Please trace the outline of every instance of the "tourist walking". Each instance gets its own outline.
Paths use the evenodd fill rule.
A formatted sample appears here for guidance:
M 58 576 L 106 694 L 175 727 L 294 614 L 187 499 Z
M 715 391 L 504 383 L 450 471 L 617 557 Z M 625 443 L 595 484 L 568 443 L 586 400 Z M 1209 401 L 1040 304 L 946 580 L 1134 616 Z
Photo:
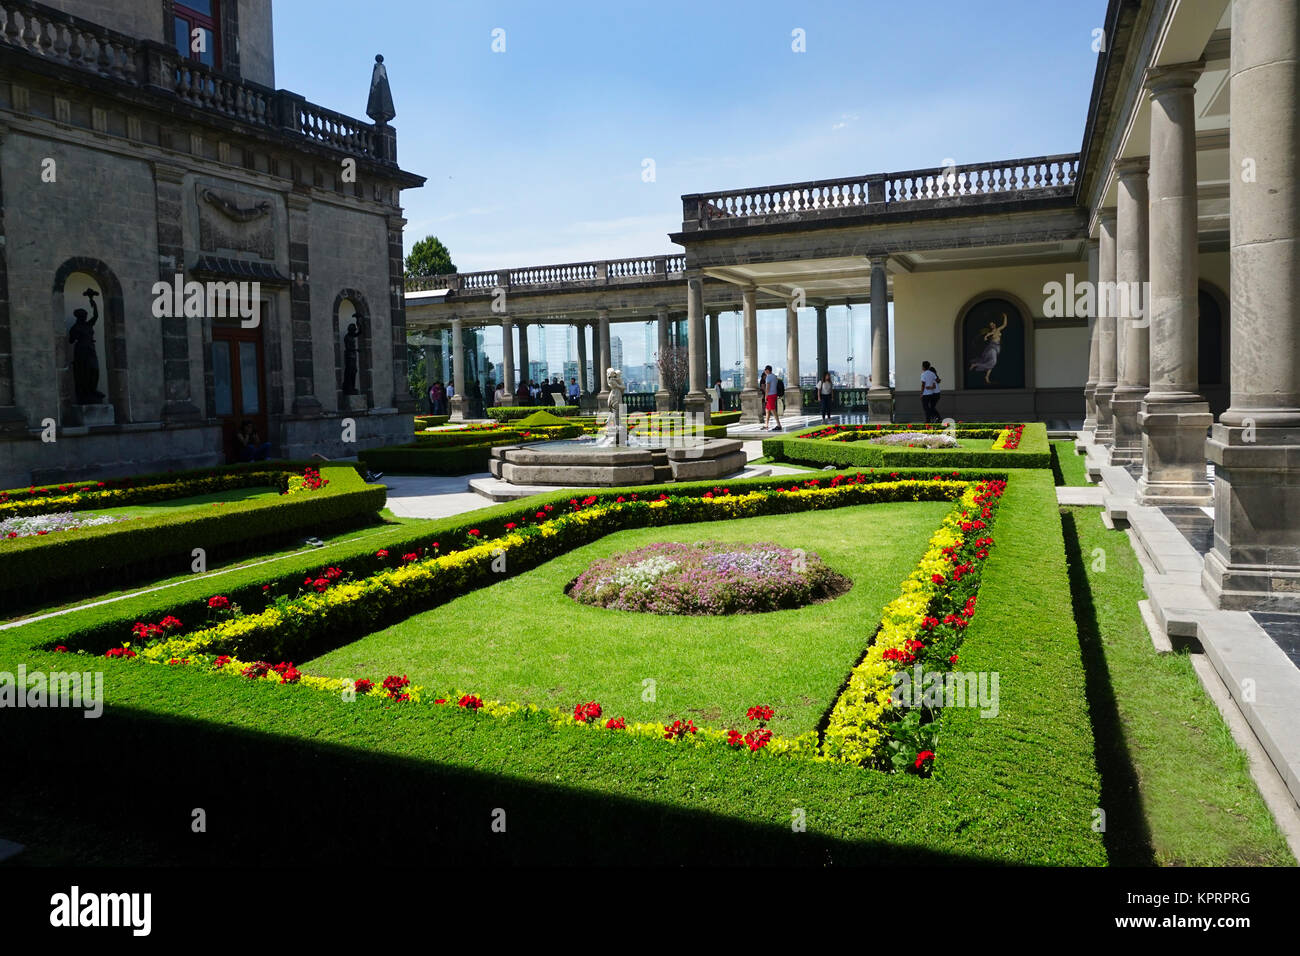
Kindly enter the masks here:
M 765 413 L 763 430 L 776 431 L 782 431 L 777 404 L 778 399 L 783 392 L 780 381 L 775 375 L 771 366 L 764 366 L 764 403 Z M 770 427 L 768 423 L 774 421 L 774 425 Z
M 923 361 L 921 377 L 921 400 L 926 424 L 936 423 L 940 421 L 937 406 L 940 396 L 940 384 L 941 380 L 937 372 L 928 361 Z
M 568 402 L 571 406 L 580 404 L 581 390 L 576 378 L 571 378 L 568 390 Z
M 829 371 L 824 373 L 821 380 L 818 384 L 818 396 L 820 401 L 822 421 L 826 423 L 830 421 L 830 416 L 833 400 L 833 385 Z

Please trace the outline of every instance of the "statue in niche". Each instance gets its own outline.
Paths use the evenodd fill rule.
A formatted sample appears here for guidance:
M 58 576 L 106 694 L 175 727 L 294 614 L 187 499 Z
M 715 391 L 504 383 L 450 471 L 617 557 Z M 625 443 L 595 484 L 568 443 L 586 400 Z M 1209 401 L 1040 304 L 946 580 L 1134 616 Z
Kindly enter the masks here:
M 84 292 L 90 303 L 91 313 L 88 317 L 85 309 L 74 309 L 74 322 L 68 333 L 68 341 L 73 346 L 72 365 L 76 405 L 101 404 L 105 396 L 98 389 L 100 371 L 94 331 L 94 326 L 99 317 L 96 300 L 99 293 L 91 288 Z
M 1009 320 L 1006 313 L 1001 313 L 1001 325 L 991 322 L 980 329 L 979 336 L 984 343 L 982 353 L 970 363 L 968 371 L 983 371 L 985 385 L 995 385 L 991 380 L 991 373 L 997 366 L 1002 346 L 1002 334 L 1006 330 Z
M 351 322 L 344 336 L 344 353 L 343 394 L 348 395 L 358 394 L 356 384 L 358 368 L 358 346 L 359 330 L 356 322 Z

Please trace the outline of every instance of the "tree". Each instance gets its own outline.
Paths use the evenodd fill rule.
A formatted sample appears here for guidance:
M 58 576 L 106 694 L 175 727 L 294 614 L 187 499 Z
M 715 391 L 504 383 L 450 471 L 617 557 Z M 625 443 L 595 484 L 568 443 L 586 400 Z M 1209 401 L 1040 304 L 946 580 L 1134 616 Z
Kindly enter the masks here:
M 405 258 L 405 268 L 407 276 L 427 276 L 452 274 L 457 272 L 456 266 L 452 263 L 449 251 L 443 243 L 435 236 L 428 236 L 412 245 L 411 253 Z
M 677 346 L 670 346 L 659 354 L 657 364 L 660 380 L 660 387 L 670 393 L 672 408 L 679 411 L 682 407 L 682 400 L 689 384 L 689 349 Z

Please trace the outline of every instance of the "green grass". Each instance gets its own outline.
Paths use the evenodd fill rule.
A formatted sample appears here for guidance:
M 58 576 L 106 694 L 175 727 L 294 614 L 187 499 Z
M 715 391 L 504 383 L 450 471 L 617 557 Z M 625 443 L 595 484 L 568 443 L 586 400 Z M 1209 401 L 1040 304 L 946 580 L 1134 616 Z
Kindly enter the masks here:
M 1074 507 L 1062 510 L 1085 664 L 1089 669 L 1094 722 L 1108 818 L 1108 843 L 1113 863 L 1129 865 L 1216 866 L 1235 865 L 1295 865 L 1289 851 L 1249 773 L 1247 757 L 1235 741 L 1185 653 L 1160 655 L 1156 653 L 1136 603 L 1145 598 L 1140 567 L 1125 533 L 1104 528 L 1098 508 Z
M 496 720 L 459 711 L 391 706 L 160 666 L 104 664 L 107 705 L 102 720 L 58 710 L 12 709 L 0 742 L 0 763 L 23 767 L 0 802 L 0 833 L 31 848 L 13 863 L 333 864 L 359 847 L 396 847 L 402 861 L 425 861 L 460 852 L 483 866 L 517 862 L 586 863 L 1017 863 L 1094 865 L 1106 862 L 1106 848 L 1091 826 L 1100 791 L 1054 491 L 1047 471 L 1021 471 L 1012 475 L 995 530 L 999 543 L 987 561 L 978 610 L 961 653 L 963 667 L 1001 673 L 1001 712 L 995 720 L 966 709 L 945 714 L 941 758 L 932 779 L 887 775 L 847 766 L 678 746 L 598 731 L 561 732 L 538 720 Z M 0 669 L 66 669 L 68 657 L 32 650 L 33 642 L 56 636 L 52 621 L 0 633 Z M 499 626 L 527 630 L 533 618 L 529 607 L 494 608 Z M 189 808 L 200 805 L 209 811 L 210 831 L 198 840 L 189 832 Z M 488 816 L 494 806 L 508 810 L 509 838 L 490 833 Z M 143 809 L 114 813 L 84 795 L 87 778 L 116 806 Z M 792 811 L 805 815 L 807 832 L 791 832 Z M 270 812 L 277 839 L 249 839 L 265 830 Z
M 1055 440 L 1051 442 L 1052 464 L 1057 486 L 1081 487 L 1089 486 L 1086 475 L 1086 456 L 1076 454 L 1073 440 Z
M 94 509 L 93 513 L 121 518 L 150 517 L 162 515 L 175 515 L 185 511 L 231 503 L 273 499 L 280 497 L 279 489 L 251 487 L 142 504 Z
M 922 556 L 927 540 L 952 506 L 946 502 L 878 504 L 819 512 L 626 531 L 614 534 L 523 574 L 472 593 L 300 665 L 307 673 L 379 680 L 389 674 L 405 674 L 416 684 L 447 693 L 454 689 L 493 698 L 567 708 L 594 698 L 613 714 L 637 721 L 693 719 L 699 724 L 741 725 L 747 707 L 762 703 L 777 709 L 773 732 L 793 735 L 814 729 L 871 636 L 883 608 Z M 755 615 L 676 617 L 608 610 L 581 605 L 564 594 L 564 587 L 596 560 L 658 541 L 774 542 L 820 555 L 831 567 L 855 581 L 850 591 L 831 601 L 802 608 Z M 655 681 L 655 700 L 643 701 L 643 680 Z

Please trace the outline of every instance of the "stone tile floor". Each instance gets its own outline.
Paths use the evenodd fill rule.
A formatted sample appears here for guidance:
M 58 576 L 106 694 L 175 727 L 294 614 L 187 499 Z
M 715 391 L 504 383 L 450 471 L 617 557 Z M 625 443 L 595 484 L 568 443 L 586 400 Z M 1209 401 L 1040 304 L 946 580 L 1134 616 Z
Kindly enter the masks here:
M 1300 615 L 1264 612 L 1249 612 L 1255 621 L 1298 668 L 1300 668 Z

